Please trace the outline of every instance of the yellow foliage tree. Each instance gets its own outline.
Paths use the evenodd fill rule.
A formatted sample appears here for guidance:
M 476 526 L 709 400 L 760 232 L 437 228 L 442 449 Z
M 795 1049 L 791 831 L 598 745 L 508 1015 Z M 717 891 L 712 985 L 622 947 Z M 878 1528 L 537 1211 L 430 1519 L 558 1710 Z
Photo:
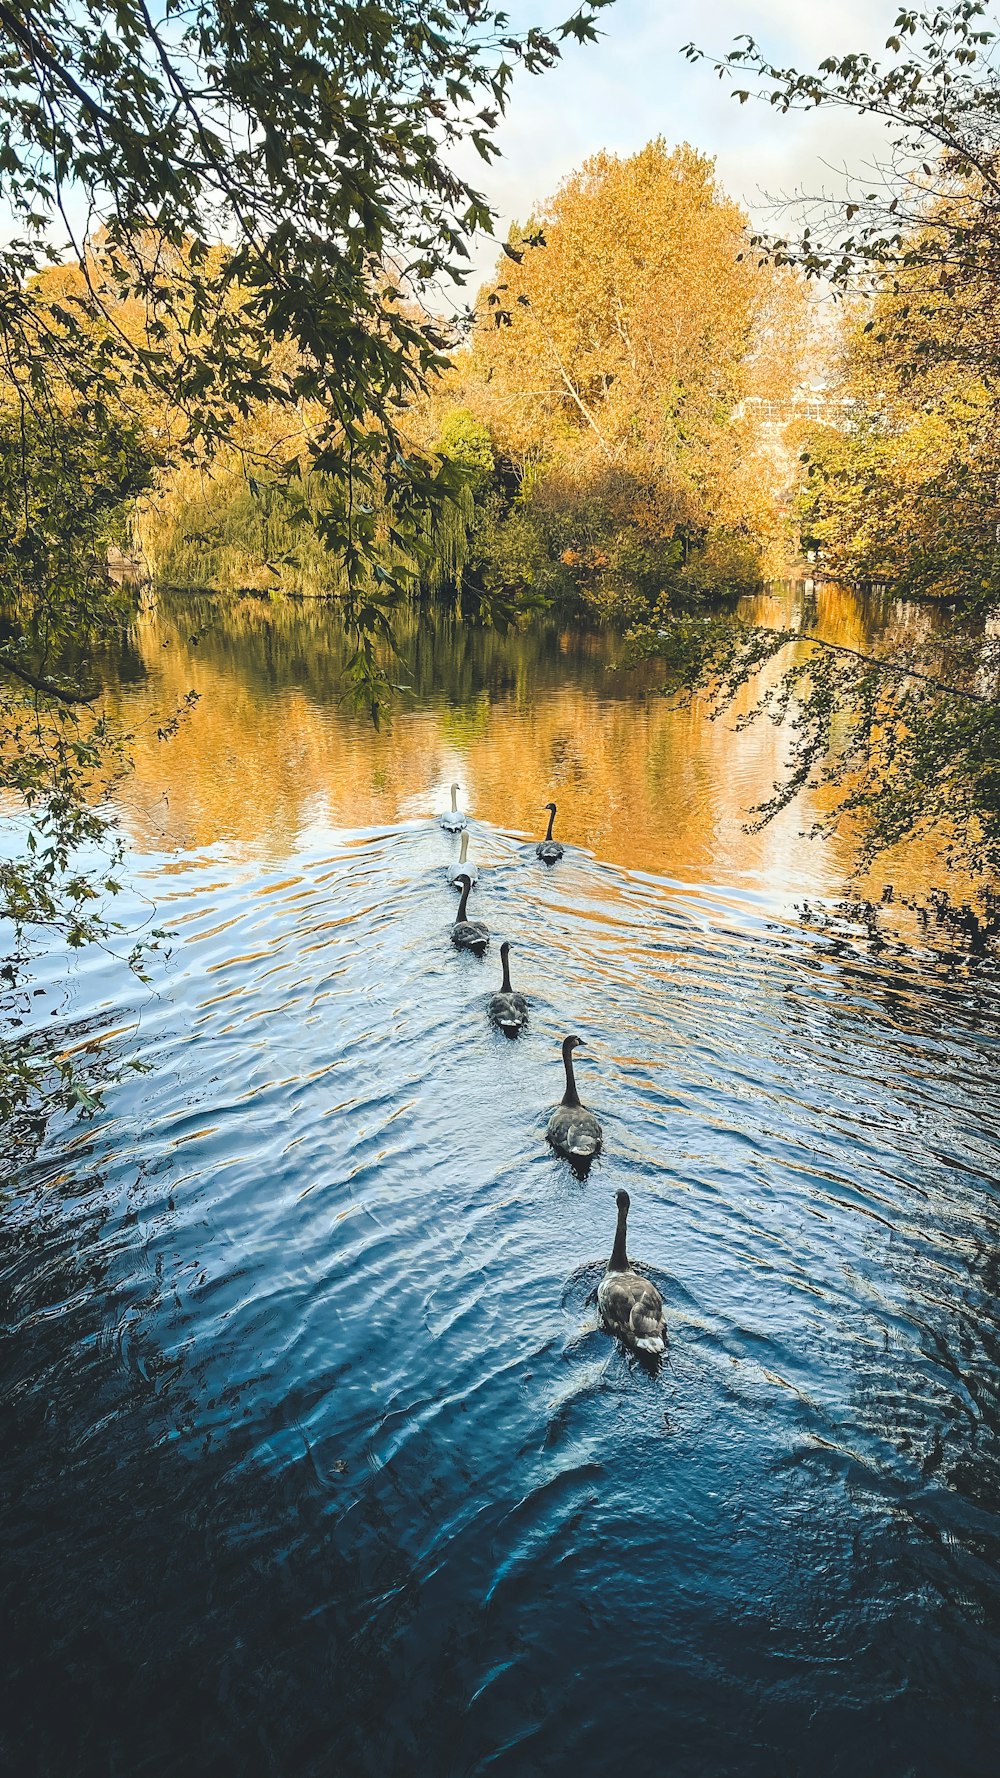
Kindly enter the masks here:
M 882 268 L 868 304 L 858 304 L 843 338 L 842 387 L 848 399 L 841 428 L 820 428 L 808 440 L 809 476 L 798 500 L 804 538 L 826 570 L 850 581 L 891 583 L 898 592 L 960 600 L 968 611 L 992 612 L 1000 595 L 1000 294 L 994 269 L 1000 257 L 1000 235 L 995 206 L 981 180 L 951 176 L 942 164 L 938 184 L 948 195 L 928 195 L 920 222 L 901 234 L 901 264 Z M 965 261 L 952 251 L 941 264 L 929 264 L 945 231 L 960 238 Z
M 535 501 L 595 508 L 651 543 L 683 540 L 719 550 L 723 537 L 743 536 L 751 548 L 775 541 L 778 531 L 774 472 L 760 446 L 753 396 L 783 401 L 794 389 L 805 338 L 805 300 L 796 277 L 763 263 L 750 248 L 746 217 L 718 187 L 713 162 L 686 145 L 671 151 L 658 139 L 624 160 L 602 152 L 569 177 L 522 233 L 512 233 L 495 280 L 480 293 L 471 347 L 459 361 L 448 394 L 488 425 L 497 453 L 511 461 Z

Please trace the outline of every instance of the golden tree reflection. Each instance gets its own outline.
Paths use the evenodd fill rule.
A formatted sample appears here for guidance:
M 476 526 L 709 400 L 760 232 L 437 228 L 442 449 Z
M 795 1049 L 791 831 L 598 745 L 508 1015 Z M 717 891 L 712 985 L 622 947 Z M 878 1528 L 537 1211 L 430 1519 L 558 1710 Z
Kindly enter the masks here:
M 802 834 L 824 811 L 817 797 L 807 798 L 759 834 L 744 831 L 748 810 L 768 794 L 783 765 L 787 738 L 767 721 L 738 734 L 734 726 L 751 696 L 714 721 L 707 699 L 677 707 L 657 695 L 658 669 L 619 670 L 612 636 L 543 626 L 504 637 L 432 614 L 413 615 L 404 634 L 400 705 L 391 724 L 377 732 L 342 699 L 343 641 L 331 606 L 283 601 L 205 602 L 166 596 L 141 618 L 112 696 L 126 721 L 140 724 L 125 817 L 142 849 L 200 848 L 221 842 L 286 857 L 310 831 L 383 825 L 424 816 L 444 806 L 447 785 L 457 778 L 474 817 L 507 830 L 539 832 L 549 796 L 559 803 L 558 833 L 609 862 L 692 881 L 758 885 L 789 892 L 838 893 L 850 872 L 852 847 L 848 834 L 818 845 Z M 816 597 L 823 633 L 850 646 L 872 645 L 873 627 L 887 644 L 894 626 L 914 621 L 899 606 L 864 610 L 854 595 L 825 587 Z M 156 739 L 157 721 L 165 706 L 194 688 L 201 696 L 193 715 L 167 745 Z M 780 594 L 760 595 L 747 617 L 788 622 L 793 600 Z

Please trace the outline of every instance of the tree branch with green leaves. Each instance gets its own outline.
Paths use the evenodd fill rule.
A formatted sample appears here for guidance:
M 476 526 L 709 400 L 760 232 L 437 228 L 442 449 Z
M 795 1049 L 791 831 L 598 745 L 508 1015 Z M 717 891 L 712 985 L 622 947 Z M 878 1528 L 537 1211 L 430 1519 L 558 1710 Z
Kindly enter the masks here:
M 742 105 L 756 98 L 778 113 L 832 107 L 883 120 L 887 153 L 838 200 L 799 192 L 777 206 L 799 227 L 755 235 L 751 248 L 765 261 L 795 268 L 844 301 L 837 352 L 826 366 L 831 419 L 800 432 L 804 473 L 792 515 L 814 573 L 936 600 L 947 615 L 929 653 L 901 647 L 888 658 L 815 637 L 664 610 L 633 646 L 665 658 L 670 686 L 711 687 L 723 707 L 748 685 L 759 694 L 744 723 L 765 715 L 788 723 L 792 740 L 786 773 L 752 820 L 767 821 L 804 790 L 825 788 L 830 822 L 848 817 L 861 837 L 860 864 L 902 841 L 935 834 L 943 866 L 976 878 L 984 895 L 1000 878 L 1000 662 L 992 621 L 1000 602 L 1000 93 L 996 36 L 982 0 L 953 0 L 929 10 L 900 9 L 881 59 L 862 53 L 831 57 L 807 73 L 776 64 L 749 35 L 720 57 L 688 45 L 689 60 L 708 59 Z M 779 672 L 778 657 L 792 647 L 797 658 Z
M 90 943 L 112 929 L 82 854 L 118 843 L 106 788 L 127 758 L 127 741 L 100 705 L 100 653 L 128 622 L 133 596 L 108 575 L 108 558 L 140 496 L 166 471 L 238 454 L 249 478 L 308 513 L 337 570 L 345 621 L 354 638 L 350 684 L 376 717 L 391 690 L 385 659 L 429 529 L 462 489 L 456 464 L 413 441 L 406 416 L 445 366 L 454 327 L 433 319 L 446 291 L 461 297 L 476 232 L 493 228 L 490 208 L 475 182 L 459 170 L 463 148 L 489 164 L 515 76 L 552 69 L 566 41 L 591 41 L 609 0 L 584 0 L 556 29 L 515 31 L 494 0 L 278 0 L 237 8 L 222 0 L 0 1 L 0 195 L 11 221 L 0 255 L 0 568 L 0 789 L 11 793 L 24 849 L 0 874 L 0 913 L 18 946 L 32 927 Z M 252 420 L 264 412 L 276 421 L 259 449 Z

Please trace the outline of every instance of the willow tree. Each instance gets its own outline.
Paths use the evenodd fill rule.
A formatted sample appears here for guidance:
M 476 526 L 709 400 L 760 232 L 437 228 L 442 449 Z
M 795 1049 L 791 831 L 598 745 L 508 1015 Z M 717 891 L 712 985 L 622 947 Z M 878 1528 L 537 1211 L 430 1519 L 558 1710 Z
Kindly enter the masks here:
M 0 553 L 5 573 L 0 642 L 0 787 L 29 807 L 28 850 L 0 870 L 0 914 L 20 927 L 61 921 L 76 943 L 102 933 L 92 876 L 73 868 L 74 845 L 109 832 L 98 807 L 112 739 L 96 698 L 95 647 L 122 623 L 122 599 L 103 567 L 122 508 L 160 467 L 226 447 L 252 411 L 284 412 L 302 443 L 278 465 L 285 476 L 323 476 L 322 540 L 340 565 L 356 686 L 376 707 L 386 687 L 378 652 L 403 589 L 393 567 L 450 491 L 453 471 L 408 439 L 406 409 L 443 367 L 447 338 L 430 317 L 444 289 L 463 285 L 472 235 L 493 225 L 488 203 L 459 168 L 468 149 L 489 163 L 516 69 L 540 73 L 557 61 L 562 39 L 595 37 L 595 17 L 611 0 L 588 0 L 551 36 L 535 28 L 518 34 L 491 0 L 264 0 L 250 8 L 219 0 L 31 1 L 0 7 L 0 194 L 9 223 L 0 256 Z M 73 279 L 41 276 L 70 253 Z M 247 466 L 255 480 L 275 473 L 273 456 Z

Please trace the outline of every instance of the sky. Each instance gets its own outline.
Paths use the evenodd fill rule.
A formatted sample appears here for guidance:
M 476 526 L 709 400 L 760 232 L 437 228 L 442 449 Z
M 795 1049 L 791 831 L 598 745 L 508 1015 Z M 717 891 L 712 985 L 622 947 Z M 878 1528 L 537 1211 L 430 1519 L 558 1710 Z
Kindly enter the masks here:
M 861 172 L 885 140 L 876 122 L 829 110 L 782 116 L 763 103 L 740 104 L 707 64 L 690 64 L 679 52 L 691 40 L 710 53 L 726 54 L 739 33 L 753 34 L 774 62 L 802 70 L 815 68 L 828 56 L 862 49 L 878 56 L 900 10 L 899 0 L 686 0 L 616 0 L 603 16 L 601 41 L 583 47 L 568 43 L 561 66 L 540 77 L 519 76 L 497 139 L 503 158 L 488 168 L 472 154 L 462 165 L 499 213 L 498 234 L 503 237 L 511 220 L 522 221 L 581 161 L 602 148 L 626 156 L 661 134 L 671 146 L 683 141 L 715 157 L 722 186 L 763 222 L 766 195 L 803 189 L 835 191 L 844 189 L 843 167 Z M 573 0 L 507 0 L 513 27 L 558 24 L 573 11 Z M 470 289 L 491 271 L 496 257 L 495 243 L 479 241 Z
M 671 147 L 683 141 L 715 157 L 722 185 L 760 224 L 777 226 L 764 198 L 798 189 L 844 191 L 844 166 L 861 173 L 885 139 L 876 122 L 826 108 L 814 113 L 778 115 L 763 103 L 739 104 L 706 63 L 690 64 L 680 51 L 692 39 L 708 53 L 724 55 L 741 32 L 754 35 L 774 62 L 802 70 L 814 68 L 828 55 L 860 50 L 881 54 L 902 0 L 616 0 L 601 17 L 599 42 L 583 46 L 567 39 L 561 64 L 545 75 L 515 77 L 510 105 L 496 137 L 502 158 L 487 167 L 471 149 L 457 160 L 459 168 L 486 197 L 498 216 L 496 235 L 504 239 L 511 221 L 523 222 L 584 159 L 601 149 L 626 156 L 661 134 Z M 537 24 L 552 31 L 572 13 L 579 0 L 505 0 L 513 31 Z M 463 308 L 495 267 L 497 242 L 482 236 L 473 248 L 473 271 L 456 304 Z M 6 205 L 0 204 L 0 237 L 8 238 L 12 227 Z M 74 226 L 85 227 L 83 210 L 69 204 Z M 436 294 L 447 305 L 450 293 L 442 286 Z

